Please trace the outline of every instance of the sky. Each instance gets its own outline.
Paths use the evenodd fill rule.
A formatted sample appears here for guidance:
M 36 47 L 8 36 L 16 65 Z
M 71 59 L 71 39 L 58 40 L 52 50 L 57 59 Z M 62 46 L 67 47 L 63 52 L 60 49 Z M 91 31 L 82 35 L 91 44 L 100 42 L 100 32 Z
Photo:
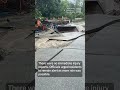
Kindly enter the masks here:
M 75 4 L 76 2 L 76 0 L 67 0 Z M 81 4 L 82 6 L 83 2 L 82 1 L 86 1 L 85 0 L 81 0 L 81 1 L 80 5 Z
M 74 0 L 67 0 L 74 3 L 76 1 Z

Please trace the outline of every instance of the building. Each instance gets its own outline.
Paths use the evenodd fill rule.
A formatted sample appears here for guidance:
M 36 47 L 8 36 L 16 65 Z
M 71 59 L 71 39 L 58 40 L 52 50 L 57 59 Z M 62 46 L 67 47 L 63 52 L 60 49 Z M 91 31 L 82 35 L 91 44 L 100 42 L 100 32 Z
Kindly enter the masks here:
M 81 13 L 81 8 L 76 8 L 76 11 L 75 8 L 67 8 L 66 12 L 69 13 L 75 13 L 75 12 L 77 13 Z

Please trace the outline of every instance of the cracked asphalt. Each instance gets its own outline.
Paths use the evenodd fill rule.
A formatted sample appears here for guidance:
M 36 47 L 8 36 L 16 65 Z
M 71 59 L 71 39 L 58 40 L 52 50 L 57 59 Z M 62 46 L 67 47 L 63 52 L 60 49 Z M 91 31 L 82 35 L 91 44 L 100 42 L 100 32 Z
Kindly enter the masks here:
M 35 54 L 36 56 L 34 57 L 36 57 L 35 61 L 36 65 L 35 65 L 37 68 L 37 62 L 40 61 L 49 61 L 47 62 L 54 61 L 82 61 L 83 63 L 83 76 L 81 77 L 38 77 L 36 72 L 35 79 L 35 89 L 38 90 L 84 90 L 85 88 L 85 36 L 82 36 L 80 37 L 74 41 L 68 46 L 63 48 L 58 48 L 60 49 L 54 48 L 38 49 Z M 56 55 L 59 51 L 60 53 L 57 55 Z M 53 58 L 51 57 L 56 56 Z

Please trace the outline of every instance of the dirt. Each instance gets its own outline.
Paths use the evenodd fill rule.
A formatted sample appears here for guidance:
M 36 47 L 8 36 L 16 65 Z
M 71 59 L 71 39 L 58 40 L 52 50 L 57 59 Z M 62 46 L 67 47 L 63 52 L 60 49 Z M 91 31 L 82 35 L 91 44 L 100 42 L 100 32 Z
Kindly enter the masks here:
M 50 40 L 48 38 L 46 34 L 46 37 L 40 38 L 35 39 L 35 47 L 36 49 L 41 48 L 60 48 L 65 47 L 71 44 L 74 40 L 68 41 L 64 41 Z M 85 31 L 85 27 L 83 26 L 85 26 L 85 22 L 81 22 L 77 23 L 70 23 L 70 25 L 76 26 L 80 33 L 81 31 L 84 32 Z M 59 37 L 62 33 L 60 33 L 60 35 L 58 34 Z M 50 36 L 50 35 L 49 34 L 49 36 Z M 53 34 L 53 36 L 54 36 L 54 35 Z
M 65 47 L 72 43 L 72 41 L 62 41 L 52 40 L 46 41 L 43 39 L 42 43 L 40 39 L 40 42 L 37 41 L 37 43 L 35 45 L 37 49 L 40 48 L 60 48 Z

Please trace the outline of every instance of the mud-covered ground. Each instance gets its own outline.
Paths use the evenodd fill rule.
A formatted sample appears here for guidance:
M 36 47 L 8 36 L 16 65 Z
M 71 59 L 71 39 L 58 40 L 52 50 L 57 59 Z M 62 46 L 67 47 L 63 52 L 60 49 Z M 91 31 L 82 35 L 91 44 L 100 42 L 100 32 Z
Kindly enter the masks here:
M 44 37 L 44 36 L 40 38 L 36 38 L 35 41 L 35 47 L 36 49 L 43 48 L 58 48 L 65 47 L 71 44 L 74 40 L 63 41 L 53 40 L 49 40 L 49 36 L 52 37 L 54 37 L 54 34 L 56 38 L 56 36 L 61 37 L 62 35 L 62 33 L 56 34 L 58 33 L 56 33 L 51 35 L 49 34 Z M 77 28 L 79 32 L 84 32 L 85 30 L 85 22 L 83 21 L 81 22 L 74 23 L 70 23 L 67 25 L 76 26 L 76 28 Z

